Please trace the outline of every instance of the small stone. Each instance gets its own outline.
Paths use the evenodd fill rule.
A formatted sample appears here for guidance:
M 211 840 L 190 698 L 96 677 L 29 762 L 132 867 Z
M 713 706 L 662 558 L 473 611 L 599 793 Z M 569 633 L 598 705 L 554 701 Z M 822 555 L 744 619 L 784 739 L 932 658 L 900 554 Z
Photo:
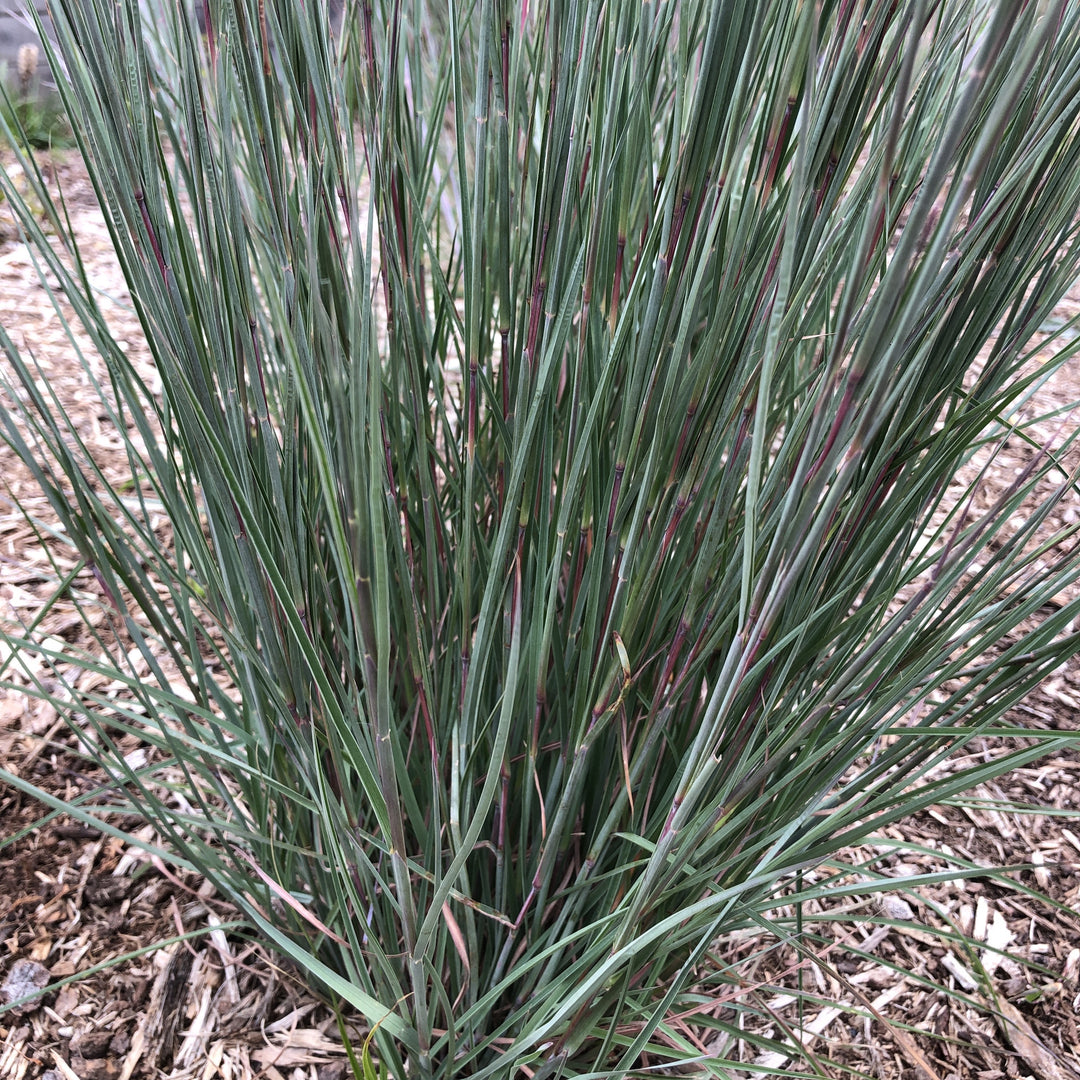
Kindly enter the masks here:
M 13 1002 L 43 989 L 50 981 L 50 973 L 42 964 L 34 960 L 18 959 L 13 964 L 0 988 L 0 997 L 5 1005 L 9 1005 Z M 21 1015 L 35 1011 L 39 1007 L 40 997 L 16 1007 L 13 1011 Z
M 318 1065 L 316 1071 L 319 1080 L 344 1080 L 347 1072 L 347 1068 L 345 1062 L 338 1060 L 337 1060 Z
M 907 921 L 914 919 L 914 912 L 908 902 L 898 895 L 886 895 L 882 901 L 882 907 L 887 917 L 894 920 Z
M 74 1037 L 71 1045 L 72 1051 L 87 1059 L 96 1059 L 104 1057 L 109 1051 L 111 1041 L 113 1036 L 113 1032 L 101 1029 L 82 1032 Z

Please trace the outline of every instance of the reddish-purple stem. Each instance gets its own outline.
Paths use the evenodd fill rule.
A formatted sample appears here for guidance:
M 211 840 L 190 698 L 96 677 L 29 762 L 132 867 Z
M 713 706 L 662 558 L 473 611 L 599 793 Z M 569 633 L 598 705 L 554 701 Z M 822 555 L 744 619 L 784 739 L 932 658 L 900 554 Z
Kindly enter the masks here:
M 125 614 L 112 590 L 98 566 L 93 563 L 89 563 L 89 568 L 94 578 L 101 590 L 107 602 L 118 614 L 123 615 Z
M 690 626 L 684 615 L 680 621 L 667 656 L 662 674 L 657 686 L 657 699 L 667 686 L 673 675 L 678 656 L 684 644 L 689 632 Z M 654 708 L 658 703 L 658 699 L 654 704 Z
M 688 505 L 687 497 L 680 495 L 677 499 L 669 524 L 663 539 L 659 558 L 661 562 L 666 559 L 675 533 Z
M 848 414 L 854 394 L 854 388 L 859 380 L 853 379 L 846 387 L 840 406 L 837 411 L 827 437 L 825 445 L 811 466 L 807 474 L 806 481 L 812 480 L 819 470 L 831 451 Z
M 216 32 L 213 24 L 210 4 L 209 0 L 202 0 L 203 13 L 204 17 L 204 30 L 207 42 L 211 64 L 212 67 L 216 67 Z
M 762 191 L 762 200 L 767 199 L 772 190 L 777 172 L 787 144 L 787 136 L 793 121 L 797 99 L 789 96 L 781 122 L 771 145 L 766 147 L 766 152 L 769 156 Z
M 899 179 L 898 175 L 894 174 L 890 177 L 889 186 L 889 191 L 890 199 L 883 204 L 878 218 L 872 243 L 869 250 L 868 261 L 872 261 L 875 257 L 878 245 L 881 239 L 885 227 L 887 207 L 890 204 L 892 192 Z
M 249 332 L 252 343 L 256 369 L 263 401 L 265 403 L 267 399 L 263 365 L 257 333 L 257 325 L 253 316 L 249 316 Z
M 155 230 L 150 219 L 143 191 L 137 190 L 134 195 L 156 259 L 161 273 L 164 279 L 168 278 L 167 268 Z
M 698 402 L 695 398 L 688 405 L 685 419 L 677 443 L 676 450 L 668 480 L 669 484 L 676 481 L 679 467 L 687 438 L 698 407 Z
M 830 184 L 838 163 L 837 158 L 831 154 L 823 180 L 818 190 L 815 203 L 815 213 L 820 213 Z

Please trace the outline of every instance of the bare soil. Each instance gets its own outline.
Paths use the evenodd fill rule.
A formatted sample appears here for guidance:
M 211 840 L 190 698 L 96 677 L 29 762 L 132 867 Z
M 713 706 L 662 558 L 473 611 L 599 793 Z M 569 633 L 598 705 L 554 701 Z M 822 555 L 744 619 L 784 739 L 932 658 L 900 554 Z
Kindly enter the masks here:
M 845 1068 L 880 1078 L 976 1080 L 1022 1077 L 1051 1080 L 1080 1077 L 1080 746 L 1056 753 L 975 792 L 972 803 L 931 808 L 890 830 L 877 848 L 846 852 L 848 866 L 873 859 L 894 878 L 943 870 L 951 857 L 985 868 L 1014 867 L 1007 876 L 974 876 L 869 898 L 832 897 L 803 907 L 805 953 L 762 932 L 718 944 L 718 962 L 739 965 L 740 993 L 775 1018 L 771 1035 L 781 1042 L 795 1030 L 804 1048 L 803 1057 L 767 1056 L 733 1042 L 713 1041 L 694 1017 L 674 1018 L 670 1027 L 699 1048 L 786 1071 L 817 1062 L 824 1076 L 842 1076 Z M 44 808 L 12 785 L 0 784 L 0 841 L 13 840 L 0 849 L 0 1004 L 43 985 L 49 992 L 28 1006 L 0 1014 L 0 1080 L 128 1080 L 150 1078 L 337 1080 L 348 1073 L 345 1049 L 332 1012 L 255 940 L 227 928 L 159 946 L 190 931 L 228 925 L 235 915 L 202 880 L 182 875 L 63 813 L 43 820 Z M 129 465 L 82 365 L 60 315 L 71 311 L 33 262 L 0 205 L 0 321 L 20 349 L 36 358 L 49 385 L 108 475 L 124 476 Z M 52 593 L 55 574 L 75 567 L 60 545 L 42 545 L 25 515 L 48 521 L 48 506 L 29 473 L 0 445 L 0 624 L 25 626 Z M 24 692 L 0 691 L 0 767 L 68 802 L 99 781 L 53 708 Z M 89 182 L 75 155 L 45 163 L 65 194 L 89 271 L 119 339 L 152 386 L 154 371 Z M 1049 679 L 1017 709 L 1014 718 L 1033 729 L 1074 733 L 1080 726 L 1080 662 L 1072 662 Z M 73 648 L 94 647 L 75 605 L 59 602 L 41 628 Z M 1035 411 L 1080 400 L 1080 362 L 1074 362 L 1031 406 Z M 710 1014 L 735 1021 L 731 991 L 703 971 L 702 988 L 716 987 Z M 1019 457 L 996 459 L 986 498 L 1011 483 Z M 988 758 L 1008 748 L 986 739 L 964 753 Z M 851 872 L 824 866 L 815 877 L 840 883 L 855 880 Z M 1080 309 L 1080 290 L 1074 290 L 1055 314 L 1066 319 Z M 792 990 L 813 990 L 818 1004 L 798 1008 Z M 1029 805 L 1023 814 L 988 806 L 994 802 Z M 1080 506 L 1066 506 L 1063 514 L 1076 522 Z

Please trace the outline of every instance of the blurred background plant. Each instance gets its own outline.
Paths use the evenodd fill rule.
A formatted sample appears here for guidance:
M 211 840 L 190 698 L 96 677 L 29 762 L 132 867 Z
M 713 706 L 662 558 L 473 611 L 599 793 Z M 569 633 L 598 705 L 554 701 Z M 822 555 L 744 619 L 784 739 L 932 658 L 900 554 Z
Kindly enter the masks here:
M 0 76 L 0 110 L 3 114 L 5 137 L 21 147 L 35 150 L 68 147 L 73 144 L 72 132 L 58 94 L 53 88 L 42 86 L 39 77 L 40 48 L 32 44 L 24 44 L 18 49 L 13 79 Z
M 6 336 L 4 437 L 36 475 L 96 592 L 80 599 L 97 647 L 75 656 L 29 625 L 9 639 L 5 670 L 50 671 L 31 691 L 54 702 L 110 783 L 66 810 L 206 876 L 274 946 L 373 1027 L 360 1068 L 401 1076 L 626 1075 L 642 1058 L 725 1074 L 722 1055 L 702 1060 L 664 1028 L 668 1017 L 702 1005 L 693 980 L 710 946 L 798 898 L 802 873 L 914 811 L 1071 741 L 1070 734 L 1008 728 L 1007 709 L 1076 650 L 1076 531 L 1055 510 L 1077 495 L 1075 429 L 1066 415 L 1047 443 L 1023 405 L 1074 349 L 1071 325 L 1040 329 L 1078 271 L 1080 9 L 1073 3 L 969 0 L 510 4 L 355 4 L 332 22 L 324 5 L 197 0 L 202 9 L 57 0 L 60 91 L 101 203 L 162 383 L 148 388 L 111 334 L 58 204 L 24 155 L 46 222 L 27 208 L 20 223 L 109 369 L 100 403 L 125 443 L 131 476 L 110 482 L 26 355 Z M 1028 446 L 1027 462 L 1000 496 L 980 500 L 983 472 L 960 493 L 949 484 L 963 465 L 988 463 L 1007 439 Z M 974 737 L 1029 735 L 1012 754 L 939 775 L 935 768 Z M 121 703 L 75 685 L 80 665 L 128 687 Z M 155 825 L 152 843 L 120 827 L 132 812 Z M 713 1030 L 745 1037 L 729 1020 L 708 1016 Z M 719 974 L 738 1002 L 737 970 Z

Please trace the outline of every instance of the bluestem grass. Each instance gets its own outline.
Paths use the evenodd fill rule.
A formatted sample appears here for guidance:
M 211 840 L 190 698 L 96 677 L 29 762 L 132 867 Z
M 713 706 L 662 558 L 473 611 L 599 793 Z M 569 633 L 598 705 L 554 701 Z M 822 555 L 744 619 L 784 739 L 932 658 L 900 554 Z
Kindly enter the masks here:
M 1075 532 L 1052 513 L 1076 493 L 1074 428 L 1041 443 L 1016 408 L 1071 351 L 1039 331 L 1078 271 L 1080 13 L 1071 3 L 785 2 L 352 5 L 334 30 L 323 6 L 209 0 L 204 39 L 187 11 L 57 0 L 64 96 L 164 388 L 151 395 L 110 334 L 85 275 L 65 268 L 30 213 L 22 223 L 109 367 L 102 404 L 126 431 L 136 498 L 120 497 L 8 337 L 8 385 L 25 412 L 3 419 L 4 436 L 34 470 L 126 643 L 80 660 L 125 681 L 138 710 L 111 712 L 70 684 L 69 658 L 27 632 L 16 656 L 41 654 L 65 689 L 64 711 L 112 782 L 73 812 L 104 822 L 119 808 L 155 823 L 162 852 L 207 876 L 273 944 L 372 1025 L 379 1063 L 394 1077 L 627 1075 L 643 1055 L 671 1065 L 686 1057 L 657 1033 L 688 998 L 697 963 L 718 938 L 766 919 L 795 874 L 916 810 L 1068 740 L 1045 732 L 1010 756 L 940 777 L 934 770 L 953 749 L 1002 724 L 1009 707 L 1075 651 Z M 949 481 L 976 453 L 1006 436 L 1030 442 L 1029 464 L 986 510 Z M 141 767 L 119 752 L 118 735 L 134 732 L 153 752 Z M 151 497 L 172 525 L 167 549 L 148 528 Z M 150 676 L 127 667 L 132 643 Z

